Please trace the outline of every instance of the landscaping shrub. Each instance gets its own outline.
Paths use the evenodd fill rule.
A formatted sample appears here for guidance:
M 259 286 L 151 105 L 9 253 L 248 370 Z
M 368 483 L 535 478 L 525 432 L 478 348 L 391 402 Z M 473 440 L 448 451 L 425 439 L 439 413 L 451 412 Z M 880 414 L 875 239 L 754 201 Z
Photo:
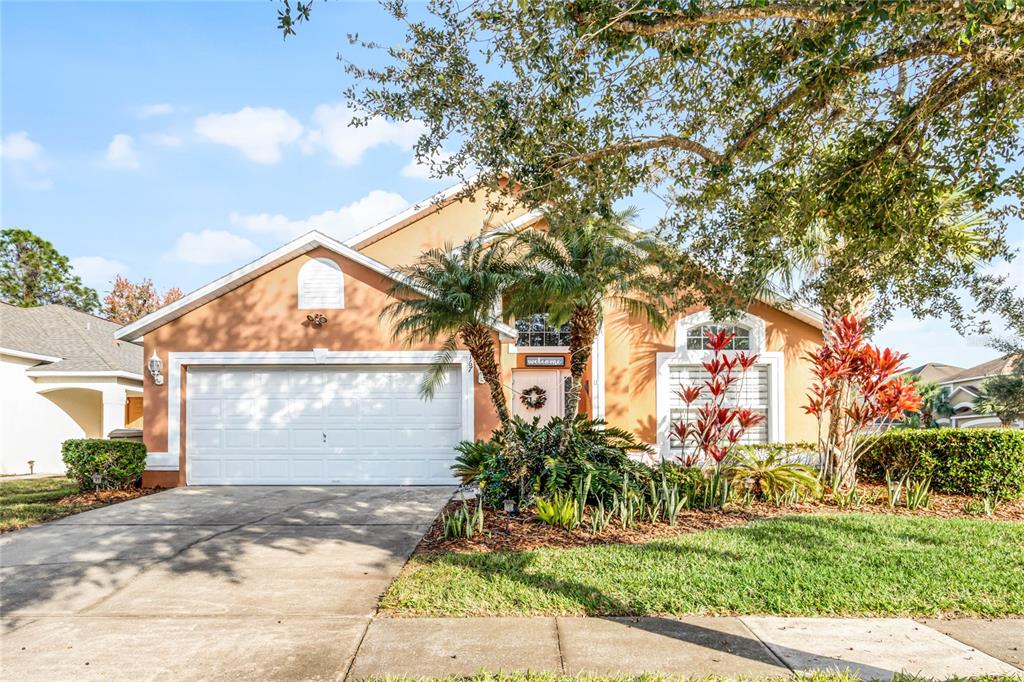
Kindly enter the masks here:
M 484 496 L 489 504 L 500 507 L 503 500 L 509 498 L 519 500 L 536 495 L 550 496 L 557 492 L 574 495 L 579 482 L 590 475 L 589 498 L 593 500 L 609 500 L 612 494 L 620 490 L 625 477 L 639 489 L 645 489 L 652 476 L 652 469 L 632 458 L 630 453 L 649 452 L 649 448 L 627 431 L 607 426 L 600 420 L 592 420 L 581 415 L 576 418 L 564 454 L 559 447 L 565 421 L 557 416 L 541 426 L 538 418 L 530 422 L 517 417 L 512 424 L 514 435 L 523 448 L 523 465 L 525 472 L 512 471 L 504 455 L 504 434 L 497 431 L 489 442 L 462 443 L 458 448 L 461 454 L 455 470 L 461 477 L 479 467 L 472 481 L 480 485 Z M 526 481 L 524 496 L 520 492 L 518 480 Z
M 860 475 L 875 481 L 884 481 L 887 469 L 893 476 L 931 480 L 933 490 L 950 493 L 1014 499 L 1024 494 L 1024 432 L 1005 429 L 943 429 L 898 429 L 871 437 L 861 461 Z
M 121 489 L 136 486 L 145 468 L 146 450 L 143 443 L 124 440 L 86 439 L 71 439 L 62 443 L 62 458 L 67 467 L 67 477 L 77 480 L 82 490 L 92 490 L 97 488 L 92 479 L 93 473 L 99 473 L 102 477 L 99 487 L 103 489 Z

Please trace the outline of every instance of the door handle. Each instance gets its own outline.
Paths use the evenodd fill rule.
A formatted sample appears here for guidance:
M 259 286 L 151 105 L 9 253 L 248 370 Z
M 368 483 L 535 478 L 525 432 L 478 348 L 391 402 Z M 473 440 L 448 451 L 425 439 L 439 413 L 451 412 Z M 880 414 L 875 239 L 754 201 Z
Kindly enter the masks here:
M 327 436 L 326 432 L 323 432 L 322 435 L 322 441 L 323 443 L 327 443 Z

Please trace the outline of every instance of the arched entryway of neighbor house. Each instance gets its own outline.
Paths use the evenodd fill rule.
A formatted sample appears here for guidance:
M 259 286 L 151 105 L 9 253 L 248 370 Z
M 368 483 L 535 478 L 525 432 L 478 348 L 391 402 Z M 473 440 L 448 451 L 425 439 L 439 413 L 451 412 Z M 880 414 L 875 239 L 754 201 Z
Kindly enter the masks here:
M 105 382 L 64 382 L 36 378 L 37 393 L 42 401 L 35 424 L 24 424 L 28 435 L 20 440 L 34 444 L 24 456 L 32 455 L 33 469 L 36 473 L 62 473 L 65 469 L 61 456 L 61 444 L 66 440 L 76 438 L 107 438 L 112 431 L 128 427 L 141 429 L 141 387 L 126 386 L 115 381 Z

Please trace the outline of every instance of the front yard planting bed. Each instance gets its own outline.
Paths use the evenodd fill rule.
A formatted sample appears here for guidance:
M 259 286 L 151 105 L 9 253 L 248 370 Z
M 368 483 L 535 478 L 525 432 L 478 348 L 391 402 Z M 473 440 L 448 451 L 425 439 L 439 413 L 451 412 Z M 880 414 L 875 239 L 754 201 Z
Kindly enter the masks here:
M 112 490 L 81 493 L 77 482 L 64 477 L 49 477 L 29 479 L 0 480 L 0 533 L 19 529 L 155 492 L 154 490 L 140 489 Z
M 473 551 L 418 553 L 384 596 L 382 607 L 395 615 L 619 615 L 754 614 L 856 616 L 925 616 L 958 615 L 1003 616 L 1024 614 L 1024 524 L 1003 521 L 864 513 L 790 515 L 654 539 L 637 544 L 605 544 L 565 548 L 543 547 L 530 551 Z

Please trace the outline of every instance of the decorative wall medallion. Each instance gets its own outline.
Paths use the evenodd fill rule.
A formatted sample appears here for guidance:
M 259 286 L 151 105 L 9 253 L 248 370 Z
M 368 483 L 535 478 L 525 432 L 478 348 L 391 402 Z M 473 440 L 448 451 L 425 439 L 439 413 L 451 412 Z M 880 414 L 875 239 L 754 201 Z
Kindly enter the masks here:
M 547 394 L 546 390 L 536 385 L 526 389 L 521 393 L 520 400 L 524 406 L 530 409 L 540 409 L 547 403 Z

